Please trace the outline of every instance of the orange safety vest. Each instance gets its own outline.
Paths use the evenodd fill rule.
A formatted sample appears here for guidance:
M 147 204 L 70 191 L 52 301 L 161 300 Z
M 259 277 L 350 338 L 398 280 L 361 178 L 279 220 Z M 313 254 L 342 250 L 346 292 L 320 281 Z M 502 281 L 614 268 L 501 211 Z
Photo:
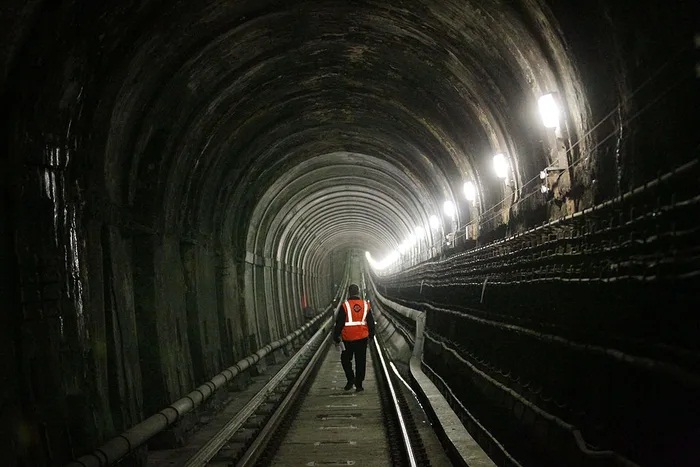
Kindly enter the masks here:
M 341 334 L 343 341 L 355 341 L 369 337 L 369 330 L 366 321 L 367 314 L 369 310 L 369 303 L 361 299 L 351 299 L 344 302 L 343 306 L 345 313 L 345 324 L 342 330 Z

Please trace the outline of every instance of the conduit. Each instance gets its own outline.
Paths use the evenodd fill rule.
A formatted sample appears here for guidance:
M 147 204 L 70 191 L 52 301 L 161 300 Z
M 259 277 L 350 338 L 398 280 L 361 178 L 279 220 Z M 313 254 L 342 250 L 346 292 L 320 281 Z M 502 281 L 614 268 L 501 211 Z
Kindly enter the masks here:
M 283 338 L 266 345 L 255 353 L 239 361 L 234 365 L 224 370 L 212 378 L 172 404 L 109 441 L 91 453 L 83 456 L 67 465 L 67 467 L 105 467 L 113 464 L 139 447 L 209 399 L 215 392 L 238 375 L 249 369 L 269 354 L 289 344 L 322 319 L 327 316 L 332 307 L 328 307 L 325 311 L 300 328 Z

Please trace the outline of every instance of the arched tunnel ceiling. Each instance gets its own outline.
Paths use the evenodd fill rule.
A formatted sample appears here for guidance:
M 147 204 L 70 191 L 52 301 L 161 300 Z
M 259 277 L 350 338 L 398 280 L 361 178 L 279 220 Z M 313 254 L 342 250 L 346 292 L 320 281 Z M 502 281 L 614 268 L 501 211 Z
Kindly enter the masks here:
M 419 179 L 413 177 L 409 169 L 375 157 L 345 152 L 328 154 L 310 159 L 279 176 L 257 205 L 250 222 L 246 249 L 262 256 L 283 259 L 292 237 L 302 237 L 300 241 L 313 244 L 308 248 L 327 254 L 318 244 L 326 242 L 328 236 L 344 233 L 358 246 L 362 246 L 377 255 L 390 246 L 396 247 L 416 226 L 428 227 L 426 212 L 437 210 L 437 202 L 430 193 L 447 191 L 437 186 L 421 186 Z M 439 174 L 433 173 L 429 181 L 440 180 Z
M 139 206 L 138 216 L 144 224 L 214 236 L 233 249 L 285 261 L 308 261 L 336 248 L 363 246 L 379 254 L 392 248 L 418 225 L 426 226 L 429 215 L 440 214 L 442 201 L 459 198 L 464 180 L 475 180 L 482 209 L 498 203 L 505 195 L 503 183 L 491 174 L 491 156 L 499 151 L 508 154 L 516 186 L 550 163 L 532 107 L 539 93 L 578 86 L 545 8 L 537 1 L 422 1 L 410 2 L 211 2 L 205 8 L 183 1 L 156 20 L 156 25 L 136 36 L 127 57 L 121 59 L 122 79 L 111 118 L 104 173 L 108 194 L 117 203 Z M 568 103 L 579 116 L 586 108 L 579 101 Z M 459 204 L 458 219 L 468 219 L 470 210 Z M 571 128 L 572 134 L 581 134 L 586 126 L 580 121 Z M 537 19 L 541 32 L 533 34 L 532 17 Z M 367 219 L 363 222 L 353 221 L 353 215 Z M 304 254 L 289 248 L 306 248 Z
M 690 0 L 4 0 L 0 8 L 0 99 L 6 111 L 0 137 L 0 291 L 6 310 L 1 343 L 7 435 L 0 439 L 0 453 L 15 453 L 20 465 L 63 465 L 151 416 L 229 365 L 298 329 L 313 313 L 331 309 L 361 256 L 348 250 L 369 250 L 378 261 L 388 251 L 405 251 L 385 276 L 372 278 L 385 298 L 431 310 L 437 376 L 451 376 L 459 388 L 469 367 L 443 360 L 462 353 L 493 370 L 494 382 L 510 367 L 514 392 L 551 386 L 545 397 L 535 397 L 567 425 L 590 429 L 596 457 L 619 444 L 637 460 L 658 454 L 661 440 L 687 440 L 674 429 L 676 414 L 687 413 L 697 388 L 697 15 Z M 553 462 L 557 453 L 571 452 L 539 436 L 541 424 L 523 420 L 516 401 L 509 416 L 477 402 L 494 425 L 508 431 L 520 420 L 535 437 L 515 436 L 525 452 L 533 452 L 529 438 L 542 440 L 542 452 Z M 537 100 L 545 93 L 558 95 L 562 116 L 545 129 Z M 598 399 L 560 384 L 564 374 L 604 389 Z M 506 183 L 495 175 L 492 156 L 501 152 L 510 163 Z M 412 229 L 422 226 L 430 235 L 408 251 L 401 246 Z M 166 438 L 185 438 L 192 427 L 187 417 Z M 441 216 L 445 200 L 457 202 L 457 221 Z M 474 205 L 461 192 L 465 181 L 475 182 Z M 499 388 L 482 393 L 500 407 Z M 639 408 L 656 421 L 640 425 Z M 691 413 L 676 429 L 695 426 Z M 145 462 L 145 446 L 131 460 Z M 617 401 L 638 401 L 607 411 Z

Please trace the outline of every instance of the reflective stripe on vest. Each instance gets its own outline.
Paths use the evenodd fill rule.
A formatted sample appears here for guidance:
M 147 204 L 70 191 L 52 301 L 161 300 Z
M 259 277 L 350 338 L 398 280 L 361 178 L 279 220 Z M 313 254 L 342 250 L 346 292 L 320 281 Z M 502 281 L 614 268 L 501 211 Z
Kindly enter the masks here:
M 363 300 L 364 308 L 363 315 L 361 321 L 353 321 L 352 311 L 350 307 L 349 301 L 345 301 L 343 305 L 345 310 L 346 318 L 345 326 L 355 326 L 366 325 L 366 318 L 368 310 L 367 302 Z
M 348 341 L 353 341 L 367 338 L 369 335 L 369 329 L 366 322 L 367 316 L 369 309 L 369 305 L 367 301 L 360 299 L 353 299 L 343 302 L 343 309 L 345 313 L 345 323 L 341 335 L 343 340 Z M 362 301 L 362 307 L 364 308 L 361 319 L 357 320 L 360 310 L 359 308 L 354 313 L 352 309 L 354 307 L 359 307 L 359 301 Z M 356 302 L 353 307 L 350 303 L 350 301 Z

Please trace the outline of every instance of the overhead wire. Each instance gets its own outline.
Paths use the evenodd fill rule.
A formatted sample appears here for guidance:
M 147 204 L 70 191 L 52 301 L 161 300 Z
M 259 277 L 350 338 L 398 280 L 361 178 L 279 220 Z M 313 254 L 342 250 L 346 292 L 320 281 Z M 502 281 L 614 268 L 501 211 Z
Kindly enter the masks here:
M 574 143 L 566 149 L 567 156 L 571 155 L 571 151 L 601 125 L 619 111 L 620 106 L 629 102 L 638 93 L 656 78 L 665 69 L 690 48 L 682 48 L 661 65 L 644 81 L 585 133 Z M 466 227 L 486 223 L 503 214 L 505 208 L 495 212 L 497 208 L 506 202 L 512 195 L 502 199 L 486 210 L 480 213 L 476 219 L 461 226 L 451 233 L 455 239 L 465 235 Z M 691 77 L 688 73 L 668 86 L 640 109 L 620 123 L 621 126 L 628 124 L 645 112 L 672 90 Z M 557 180 L 568 170 L 589 159 L 598 148 L 619 132 L 616 128 L 589 149 L 584 157 L 580 157 L 566 166 L 561 168 Z M 535 190 L 511 204 L 508 209 L 520 204 L 540 192 Z M 539 174 L 531 178 L 520 187 L 521 191 L 526 187 L 539 178 Z M 484 215 L 494 211 L 494 215 L 484 218 Z

